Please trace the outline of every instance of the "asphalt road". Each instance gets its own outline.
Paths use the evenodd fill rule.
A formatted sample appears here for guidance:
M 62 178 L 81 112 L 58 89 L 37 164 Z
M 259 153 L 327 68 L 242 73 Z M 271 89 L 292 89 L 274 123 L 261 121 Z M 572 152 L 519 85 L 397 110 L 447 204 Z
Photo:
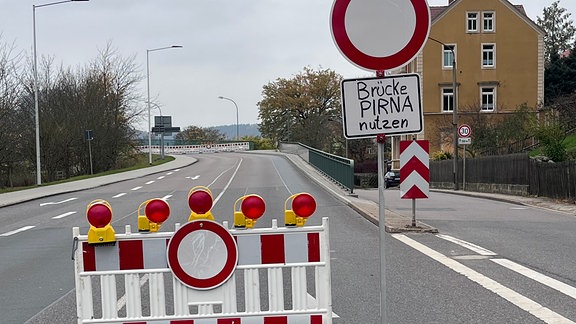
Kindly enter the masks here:
M 136 227 L 136 210 L 141 202 L 154 197 L 167 199 L 171 207 L 171 216 L 162 229 L 171 230 L 176 222 L 185 222 L 189 212 L 186 200 L 189 189 L 196 185 L 209 186 L 216 200 L 213 212 L 217 220 L 232 220 L 233 201 L 244 194 L 255 193 L 264 197 L 267 205 L 266 215 L 256 225 L 268 227 L 272 218 L 283 219 L 284 200 L 292 193 L 309 192 L 315 197 L 318 205 L 316 214 L 309 220 L 309 224 L 319 224 L 322 217 L 330 217 L 333 310 L 339 317 L 333 323 L 380 323 L 379 309 L 380 283 L 378 227 L 350 207 L 347 201 L 314 181 L 283 156 L 252 154 L 229 153 L 197 155 L 198 162 L 190 166 L 90 189 L 52 196 L 6 207 L 0 208 L 0 272 L 3 279 L 0 297 L 0 323 L 75 323 L 75 306 L 73 265 L 70 259 L 72 248 L 72 227 L 79 226 L 82 233 L 88 230 L 85 214 L 86 205 L 95 198 L 107 199 L 113 207 L 113 225 L 119 231 L 127 224 Z M 568 214 L 490 200 L 434 193 L 428 201 L 418 201 L 417 218 L 439 229 L 440 234 L 406 233 L 387 235 L 385 240 L 386 262 L 386 317 L 388 323 L 570 323 L 576 320 L 574 263 L 573 252 L 576 246 L 569 237 L 576 225 L 574 217 Z M 388 189 L 386 193 L 386 207 L 397 213 L 411 215 L 410 204 L 399 199 L 398 190 Z

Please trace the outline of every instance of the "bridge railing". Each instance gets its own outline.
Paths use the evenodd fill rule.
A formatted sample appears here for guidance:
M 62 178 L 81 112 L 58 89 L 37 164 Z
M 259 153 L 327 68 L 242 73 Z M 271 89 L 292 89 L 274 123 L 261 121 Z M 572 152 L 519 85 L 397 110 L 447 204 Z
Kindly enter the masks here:
M 308 146 L 300 143 L 280 143 L 279 148 L 280 152 L 298 155 L 303 159 L 325 175 L 352 193 L 354 188 L 354 160 L 349 159 L 328 153 Z

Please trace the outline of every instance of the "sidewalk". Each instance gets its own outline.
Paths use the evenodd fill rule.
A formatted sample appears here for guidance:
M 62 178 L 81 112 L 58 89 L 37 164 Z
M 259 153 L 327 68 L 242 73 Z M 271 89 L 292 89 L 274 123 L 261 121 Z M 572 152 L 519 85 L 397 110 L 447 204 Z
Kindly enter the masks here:
M 36 187 L 34 188 L 0 194 L 0 208 L 7 206 L 58 194 L 78 191 L 127 180 L 142 177 L 148 175 L 167 171 L 184 167 L 196 162 L 196 159 L 185 155 L 175 155 L 175 160 L 164 164 L 146 168 L 93 178 L 53 185 Z

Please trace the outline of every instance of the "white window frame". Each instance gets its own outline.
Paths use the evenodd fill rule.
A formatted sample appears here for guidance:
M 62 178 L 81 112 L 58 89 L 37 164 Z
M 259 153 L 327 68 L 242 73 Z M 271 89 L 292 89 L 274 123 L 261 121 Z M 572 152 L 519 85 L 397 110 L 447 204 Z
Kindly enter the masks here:
M 446 113 L 452 113 L 454 108 L 454 91 L 453 87 L 442 87 L 441 90 L 441 112 Z
M 496 44 L 494 43 L 482 43 L 481 46 L 481 64 L 482 68 L 495 68 L 496 66 Z M 490 59 L 485 60 L 485 55 L 490 56 Z M 489 46 L 492 48 L 487 48 L 487 46 Z M 491 64 L 488 63 L 491 62 Z
M 469 33 L 475 33 L 479 32 L 479 21 L 480 13 L 478 12 L 467 12 L 466 15 L 466 31 Z M 476 17 L 472 17 L 473 14 Z
M 452 56 L 457 54 L 456 44 L 446 44 L 442 46 L 442 68 L 445 69 L 452 69 L 455 57 Z M 449 49 L 452 48 L 452 50 Z
M 496 87 L 494 86 L 480 86 L 480 97 L 481 111 L 484 112 L 491 112 L 495 111 L 496 107 Z M 488 103 L 490 98 L 491 98 L 492 103 L 490 104 Z
M 493 11 L 485 11 L 487 12 L 482 12 L 482 31 L 485 32 L 495 32 L 495 17 L 496 13 Z M 490 19 L 486 17 L 487 14 L 491 15 Z M 485 28 L 487 27 L 486 24 L 488 23 L 490 24 L 489 28 Z

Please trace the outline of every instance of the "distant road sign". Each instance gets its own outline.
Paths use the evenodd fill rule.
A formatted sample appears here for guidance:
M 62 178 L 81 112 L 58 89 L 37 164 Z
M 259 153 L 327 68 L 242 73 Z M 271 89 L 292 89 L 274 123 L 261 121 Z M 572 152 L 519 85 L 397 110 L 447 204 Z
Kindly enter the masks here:
M 153 127 L 152 130 L 153 133 L 165 133 L 180 132 L 180 127 Z
M 458 127 L 458 132 L 459 136 L 464 138 L 472 136 L 471 135 L 471 128 L 470 126 L 466 124 L 463 124 Z
M 349 0 L 335 0 L 332 7 L 331 16 L 331 30 L 334 41 L 338 48 L 345 58 L 358 67 L 369 70 L 387 70 L 400 67 L 411 61 L 422 49 L 429 35 L 431 21 L 429 8 L 426 0 L 390 0 L 386 1 L 374 0 L 353 1 Z
M 342 102 L 344 134 L 346 138 L 359 138 L 374 137 L 380 134 L 392 135 L 397 134 L 415 134 L 423 131 L 423 113 L 420 90 L 420 80 L 418 74 L 400 74 L 382 78 L 371 78 L 342 80 Z
M 472 139 L 469 137 L 462 137 L 458 138 L 458 144 L 461 145 L 470 145 L 472 143 Z

